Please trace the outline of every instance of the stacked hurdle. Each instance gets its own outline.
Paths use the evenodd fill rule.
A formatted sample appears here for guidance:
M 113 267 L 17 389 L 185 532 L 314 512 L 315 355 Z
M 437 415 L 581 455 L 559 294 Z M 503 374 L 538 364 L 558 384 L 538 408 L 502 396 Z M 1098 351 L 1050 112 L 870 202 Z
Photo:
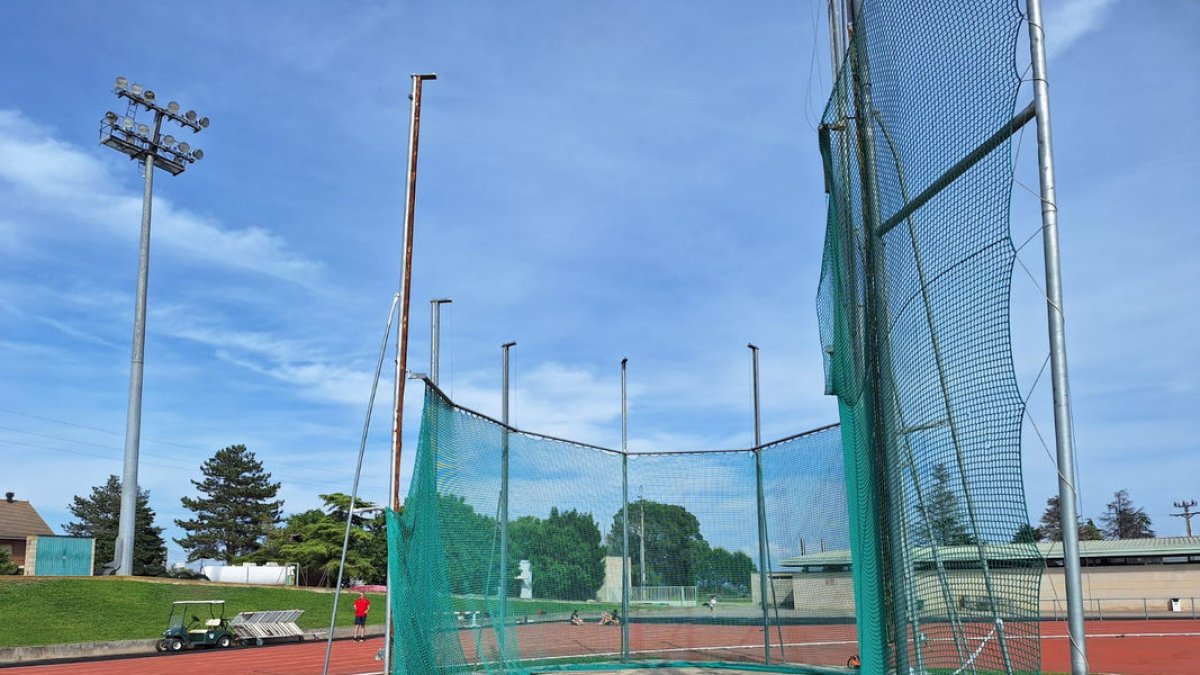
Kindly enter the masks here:
M 294 638 L 298 640 L 303 640 L 304 634 L 296 622 L 305 610 L 284 610 L 248 612 L 241 612 L 230 622 L 230 626 L 243 643 L 252 641 L 257 645 L 262 645 L 267 639 L 279 639 Z

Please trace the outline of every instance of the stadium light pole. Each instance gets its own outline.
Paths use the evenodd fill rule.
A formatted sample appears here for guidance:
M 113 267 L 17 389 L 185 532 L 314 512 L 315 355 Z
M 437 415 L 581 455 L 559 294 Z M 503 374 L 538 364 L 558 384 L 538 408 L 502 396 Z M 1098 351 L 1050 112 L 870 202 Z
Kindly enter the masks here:
M 440 355 L 439 351 L 440 339 L 440 308 L 442 304 L 447 304 L 452 303 L 452 299 L 448 298 L 437 298 L 431 300 L 431 348 L 430 379 L 434 385 L 439 385 L 439 375 Z
M 209 119 L 191 110 L 181 113 L 179 104 L 172 100 L 164 107 L 158 104 L 155 92 L 138 83 L 131 83 L 124 77 L 116 77 L 114 92 L 118 98 L 126 100 L 126 112 L 123 117 L 109 110 L 100 124 L 100 143 L 143 163 L 144 186 L 140 237 L 124 459 L 118 534 L 114 550 L 117 576 L 132 576 L 133 567 L 142 399 L 146 316 L 150 246 L 153 180 L 155 166 L 173 175 L 182 174 L 188 165 L 203 158 L 204 152 L 161 132 L 164 119 L 196 133 L 209 125 Z M 152 125 L 136 121 L 138 112 L 143 110 L 153 115 Z

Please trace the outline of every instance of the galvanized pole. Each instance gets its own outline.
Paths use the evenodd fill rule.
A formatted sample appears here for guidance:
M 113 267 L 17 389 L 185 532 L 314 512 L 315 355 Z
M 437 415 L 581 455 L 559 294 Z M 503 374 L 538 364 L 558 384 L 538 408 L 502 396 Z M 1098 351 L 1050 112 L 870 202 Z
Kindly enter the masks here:
M 1036 122 L 1043 229 L 1043 236 L 1052 386 L 1056 441 L 1061 529 L 1063 540 L 1064 566 L 1072 671 L 1072 675 L 1085 675 L 1088 670 L 1086 653 L 1076 498 L 1074 482 L 1074 457 L 1059 248 L 1057 213 L 1048 85 L 1041 2 L 1037 0 L 1026 0 Z
M 761 451 L 761 431 L 759 373 L 759 348 L 753 344 L 747 344 L 752 354 L 752 375 L 754 434 L 754 451 L 756 478 L 756 489 L 760 582 L 760 594 L 764 639 L 764 663 L 771 663 L 768 596 L 767 590 L 769 574 L 767 558 L 767 533 L 765 503 Z
M 507 607 L 507 586 L 509 578 L 508 562 L 509 524 L 509 356 L 510 348 L 516 345 L 515 340 L 502 344 L 502 421 L 504 426 L 502 434 L 500 499 L 500 519 L 499 584 L 498 593 L 501 610 L 502 628 L 506 626 L 508 618 Z M 497 637 L 501 660 L 505 660 L 505 637 L 503 629 Z
M 631 593 L 630 585 L 629 556 L 628 448 L 627 385 L 627 357 L 621 360 L 621 440 L 622 462 L 622 535 L 623 539 L 622 558 L 622 606 L 621 629 L 621 659 L 626 662 L 629 657 L 629 597 Z
M 453 300 L 449 298 L 431 299 L 431 348 L 430 379 L 434 385 L 439 385 L 439 372 L 440 358 L 439 354 L 440 338 L 440 306 L 443 304 L 449 304 Z
M 397 333 L 394 396 L 394 410 L 389 484 L 392 510 L 398 514 L 400 507 L 400 476 L 402 452 L 403 406 L 404 400 L 411 272 L 412 243 L 413 239 L 421 93 L 423 80 L 436 80 L 436 74 L 413 74 L 412 79 L 412 88 L 410 96 L 410 128 L 404 221 L 402 268 L 400 283 L 401 306 L 400 311 L 400 326 Z M 384 657 L 385 672 L 391 672 L 391 646 L 393 630 L 392 603 L 392 580 L 389 572 L 387 581 L 388 585 Z
M 368 403 L 366 418 L 363 426 L 345 527 L 329 627 L 327 637 L 322 671 L 322 675 L 328 675 L 342 583 L 350 536 L 357 499 L 360 480 L 372 413 L 388 345 L 388 340 L 400 295 L 396 293 L 390 306 L 384 334 L 382 340 Z
M 644 588 L 647 584 L 647 576 L 645 554 L 645 517 L 644 509 L 645 503 L 643 493 L 643 486 L 639 486 L 639 495 L 640 517 L 639 532 L 640 566 L 640 586 Z
M 134 333 L 133 337 L 125 448 L 119 519 L 116 574 L 120 576 L 132 576 L 136 531 L 136 508 L 138 493 L 138 471 L 144 363 L 144 358 L 151 224 L 153 182 L 156 153 L 150 149 L 144 159 L 144 188 L 135 303 Z M 156 113 L 153 134 L 153 143 L 158 144 L 162 118 L 162 113 Z

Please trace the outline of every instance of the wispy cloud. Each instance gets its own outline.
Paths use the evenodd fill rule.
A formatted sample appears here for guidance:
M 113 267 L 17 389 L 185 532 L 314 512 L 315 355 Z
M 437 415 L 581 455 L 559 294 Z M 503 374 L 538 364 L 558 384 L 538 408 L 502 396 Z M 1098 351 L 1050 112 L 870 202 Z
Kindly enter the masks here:
M 1047 37 L 1046 49 L 1048 57 L 1051 58 L 1066 51 L 1075 43 L 1089 33 L 1101 26 L 1110 11 L 1116 4 L 1118 0 L 1061 0 L 1047 5 L 1043 15 Z
M 0 110 L 0 193 L 9 205 L 23 211 L 56 216 L 68 223 L 85 223 L 122 238 L 138 236 L 131 224 L 141 221 L 141 194 L 118 190 L 120 182 L 94 154 L 53 137 L 51 131 L 14 110 Z M 315 287 L 324 265 L 292 250 L 284 238 L 261 226 L 232 227 L 178 206 L 162 195 L 154 199 L 155 245 L 187 257 L 224 268 L 233 268 Z M 0 251 L 12 247 L 18 238 L 31 238 L 37 234 L 11 226 L 0 227 Z M 21 227 L 44 222 L 30 217 Z

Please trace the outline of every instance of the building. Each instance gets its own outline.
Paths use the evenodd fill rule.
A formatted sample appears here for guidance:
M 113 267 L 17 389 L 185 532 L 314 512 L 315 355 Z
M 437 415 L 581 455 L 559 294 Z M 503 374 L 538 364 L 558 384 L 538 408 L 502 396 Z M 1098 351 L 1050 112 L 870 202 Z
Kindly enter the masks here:
M 1168 537 L 1160 538 L 1079 542 L 1084 586 L 1085 614 L 1093 618 L 1165 615 L 1200 617 L 1200 537 Z M 782 561 L 781 566 L 790 570 L 771 573 L 773 594 L 780 606 L 819 616 L 854 616 L 854 602 L 850 551 L 838 550 L 799 556 Z M 931 548 L 914 549 L 913 564 L 919 604 L 933 611 L 949 602 L 961 608 L 977 603 L 980 574 L 977 546 L 938 547 L 936 558 Z M 1062 543 L 1040 543 L 1035 546 L 1044 566 L 1040 578 L 1039 609 L 1042 618 L 1052 619 L 1065 617 L 1065 590 Z M 1026 584 L 1030 572 L 1023 562 L 1030 551 L 1026 546 L 986 545 L 992 576 L 1002 581 L 1007 576 L 1025 577 L 1016 583 Z M 946 585 L 933 582 L 939 565 L 945 570 Z M 755 603 L 759 601 L 757 573 L 751 583 Z
M 4 501 L 0 501 L 0 549 L 8 552 L 12 560 L 25 576 L 90 576 L 93 568 L 95 550 L 93 538 L 57 536 L 36 511 L 30 502 L 16 500 L 14 492 L 6 492 Z
M 27 538 L 45 535 L 51 536 L 55 534 L 33 507 L 29 501 L 14 500 L 14 492 L 6 492 L 4 501 L 0 502 L 0 550 L 7 551 L 16 565 L 24 570 L 26 564 Z

